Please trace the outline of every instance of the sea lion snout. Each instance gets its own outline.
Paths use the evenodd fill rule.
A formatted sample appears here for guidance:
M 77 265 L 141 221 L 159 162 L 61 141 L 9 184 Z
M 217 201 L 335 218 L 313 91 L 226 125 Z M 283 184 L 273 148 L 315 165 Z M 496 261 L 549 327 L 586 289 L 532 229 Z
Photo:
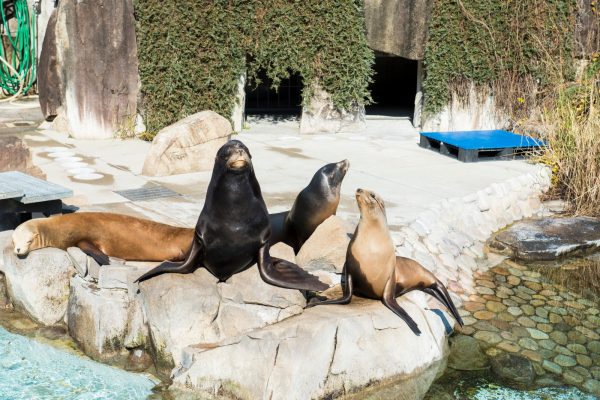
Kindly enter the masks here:
M 241 141 L 237 140 L 231 140 L 220 148 L 217 154 L 217 159 L 219 158 L 226 162 L 227 168 L 234 170 L 241 170 L 246 168 L 251 162 L 251 156 L 249 151 L 245 145 Z

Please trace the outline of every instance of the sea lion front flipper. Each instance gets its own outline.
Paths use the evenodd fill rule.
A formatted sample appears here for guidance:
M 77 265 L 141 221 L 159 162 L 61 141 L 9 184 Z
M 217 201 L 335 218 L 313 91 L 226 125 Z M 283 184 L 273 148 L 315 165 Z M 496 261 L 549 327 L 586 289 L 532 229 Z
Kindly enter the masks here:
M 421 333 L 416 323 L 396 301 L 396 290 L 395 274 L 392 275 L 385 285 L 382 301 L 384 305 L 407 323 L 407 324 L 415 334 L 415 335 L 419 336 Z
M 343 276 L 344 280 L 341 284 L 343 292 L 342 298 L 335 299 L 319 300 L 315 297 L 307 304 L 307 308 L 319 305 L 334 305 L 338 304 L 341 305 L 350 304 L 353 293 L 353 286 L 352 277 L 347 271 L 347 263 L 345 263 L 343 270 Z
M 97 247 L 89 241 L 80 241 L 76 246 L 81 249 L 85 254 L 93 258 L 100 266 L 105 265 L 109 265 L 110 263 L 109 256 L 104 253 Z
M 293 247 L 293 244 L 290 244 L 286 234 L 286 220 L 290 212 L 288 211 L 270 214 L 269 215 L 269 221 L 271 229 L 271 234 L 269 238 L 270 245 L 274 245 L 277 243 L 282 242 Z
M 264 282 L 272 285 L 284 288 L 302 290 L 321 291 L 326 290 L 329 286 L 322 282 L 315 276 L 305 271 L 295 264 L 269 255 L 269 245 L 267 241 L 259 250 L 258 262 L 257 262 L 260 275 Z
M 193 240 L 190 252 L 187 258 L 184 262 L 174 262 L 166 261 L 144 274 L 134 281 L 134 283 L 140 282 L 165 273 L 175 273 L 184 274 L 193 272 L 198 268 L 197 261 L 198 256 L 204 252 L 204 243 L 200 235 L 196 234 L 194 240 Z

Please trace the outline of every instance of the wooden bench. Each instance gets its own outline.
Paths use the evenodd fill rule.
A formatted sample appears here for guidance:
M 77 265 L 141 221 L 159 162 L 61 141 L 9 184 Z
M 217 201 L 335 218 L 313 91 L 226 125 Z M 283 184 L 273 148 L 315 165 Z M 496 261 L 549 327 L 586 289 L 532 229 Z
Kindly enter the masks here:
M 74 196 L 72 190 L 67 189 L 59 185 L 48 182 L 17 171 L 0 172 L 0 214 L 0 218 L 10 216 L 21 215 L 21 222 L 31 218 L 31 213 L 38 212 L 47 216 L 62 213 L 62 199 Z

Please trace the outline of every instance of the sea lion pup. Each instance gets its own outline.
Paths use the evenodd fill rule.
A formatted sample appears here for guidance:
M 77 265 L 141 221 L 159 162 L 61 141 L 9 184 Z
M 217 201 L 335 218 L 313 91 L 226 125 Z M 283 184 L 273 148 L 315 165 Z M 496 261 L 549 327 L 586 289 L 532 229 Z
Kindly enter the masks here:
M 12 236 L 14 251 L 18 256 L 25 256 L 31 251 L 46 247 L 53 247 L 65 250 L 70 247 L 78 247 L 85 253 L 92 257 L 101 265 L 109 264 L 109 256 L 115 257 L 130 261 L 146 261 L 183 260 L 189 249 L 193 236 L 193 229 L 176 227 L 126 215 L 100 212 L 82 212 L 29 220 L 18 226 Z
M 243 271 L 257 263 L 260 276 L 266 283 L 285 288 L 321 291 L 329 287 L 293 263 L 270 256 L 269 251 L 271 233 L 268 213 L 253 168 L 250 152 L 243 143 L 237 140 L 231 140 L 222 146 L 217 153 L 211 179 L 209 183 L 204 206 L 198 219 L 190 252 L 183 263 L 165 262 L 138 278 L 140 282 L 164 273 L 190 273 L 201 267 L 205 268 L 221 281 L 225 281 L 234 274 Z
M 283 242 L 292 247 L 297 255 L 302 246 L 314 232 L 319 225 L 331 216 L 336 214 L 340 199 L 340 191 L 342 182 L 350 165 L 348 159 L 338 162 L 325 165 L 316 172 L 308 185 L 297 196 L 291 210 L 269 215 L 272 233 L 270 241 L 272 245 L 279 242 Z
M 311 306 L 322 304 L 348 304 L 354 292 L 359 295 L 373 299 L 381 299 L 384 305 L 405 321 L 416 335 L 420 335 L 420 330 L 412 318 L 398 305 L 396 298 L 413 290 L 420 290 L 433 296 L 445 305 L 462 327 L 463 323 L 444 285 L 430 272 L 415 261 L 402 257 L 397 257 L 387 223 L 384 202 L 376 193 L 367 190 L 357 189 L 356 196 L 361 215 L 360 220 L 353 237 L 348 246 L 347 257 L 343 272 L 342 284 L 343 294 L 342 298 L 310 303 Z

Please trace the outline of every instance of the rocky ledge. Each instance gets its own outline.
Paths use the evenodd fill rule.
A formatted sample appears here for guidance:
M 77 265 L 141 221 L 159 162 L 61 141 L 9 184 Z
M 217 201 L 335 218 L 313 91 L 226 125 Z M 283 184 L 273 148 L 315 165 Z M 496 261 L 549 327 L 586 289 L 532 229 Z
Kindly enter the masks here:
M 5 276 L 9 298 L 15 307 L 42 325 L 66 324 L 70 335 L 86 354 L 99 361 L 117 363 L 127 361 L 140 371 L 154 364 L 158 373 L 175 387 L 199 390 L 213 394 L 228 393 L 239 398 L 319 398 L 332 394 L 348 393 L 379 381 L 396 381 L 415 398 L 421 398 L 441 368 L 447 354 L 446 333 L 450 319 L 444 312 L 428 308 L 428 302 L 439 306 L 421 292 L 411 293 L 398 301 L 420 326 L 423 334 L 418 337 L 397 317 L 377 301 L 355 299 L 349 306 L 324 306 L 307 309 L 304 295 L 298 291 L 282 289 L 263 283 L 255 266 L 220 283 L 203 268 L 189 275 L 167 274 L 137 285 L 134 280 L 156 264 L 112 261 L 111 265 L 101 267 L 75 247 L 66 251 L 50 248 L 35 251 L 23 260 L 13 254 L 9 231 L 0 234 L 0 245 L 3 250 L 0 269 Z M 279 244 L 272 248 L 272 255 L 298 262 L 332 285 L 338 283 L 343 259 L 341 251 L 332 251 L 332 246 L 345 249 L 348 243 L 347 226 L 338 217 L 333 217 L 318 228 L 315 237 L 328 237 L 327 246 L 318 240 L 307 242 L 297 259 L 289 247 Z

